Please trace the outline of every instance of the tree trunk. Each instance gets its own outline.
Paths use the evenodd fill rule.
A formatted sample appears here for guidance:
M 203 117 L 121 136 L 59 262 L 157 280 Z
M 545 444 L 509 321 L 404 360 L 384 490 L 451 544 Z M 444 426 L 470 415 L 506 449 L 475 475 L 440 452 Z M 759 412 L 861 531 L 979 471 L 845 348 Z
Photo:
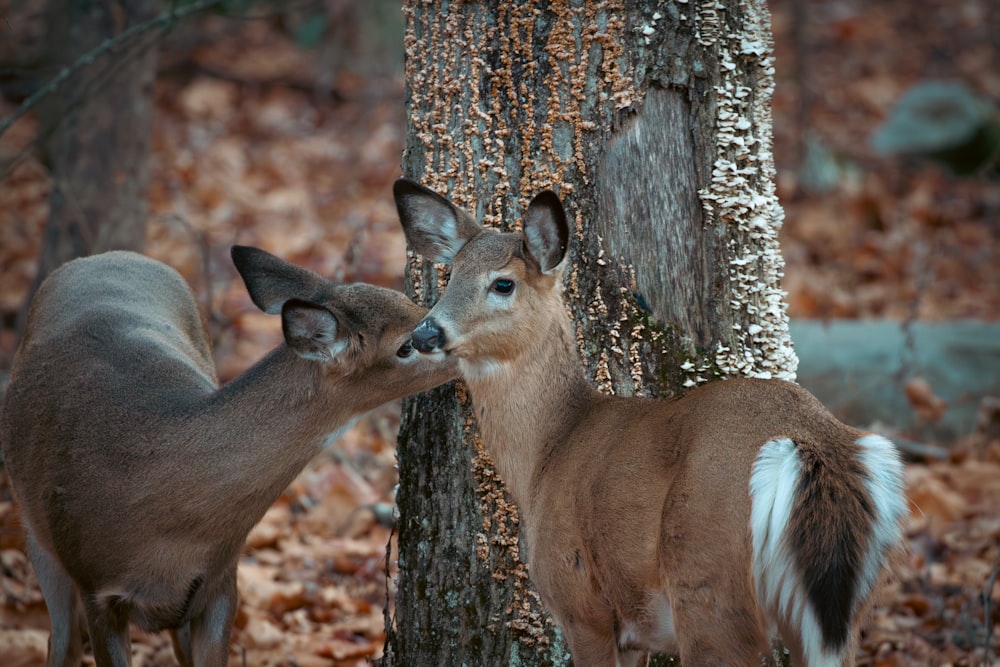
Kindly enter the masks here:
M 552 2 L 405 2 L 408 141 L 402 172 L 453 199 L 489 224 L 514 228 L 530 197 L 545 187 L 558 191 L 575 226 L 565 295 L 577 325 L 583 370 L 602 390 L 622 395 L 668 396 L 695 384 L 736 374 L 794 379 L 795 363 L 779 281 L 783 264 L 776 241 L 783 214 L 774 193 L 770 106 L 773 77 L 769 16 L 763 0 Z M 566 664 L 568 657 L 518 558 L 517 516 L 478 441 L 467 398 L 460 384 L 406 402 L 399 442 L 399 569 L 394 617 L 388 629 L 385 663 L 404 665 Z M 441 270 L 413 259 L 408 284 L 417 299 L 430 306 L 446 282 Z
M 49 217 L 45 232 L 36 286 L 53 270 L 69 259 L 114 249 L 140 250 L 144 247 L 148 206 L 149 154 L 156 55 L 155 41 L 138 45 L 131 43 L 94 61 L 52 94 L 42 107 L 43 127 L 48 134 L 45 146 L 53 177 Z M 70 64 L 111 37 L 134 25 L 156 17 L 160 0 L 49 0 L 48 12 L 50 56 L 57 69 Z

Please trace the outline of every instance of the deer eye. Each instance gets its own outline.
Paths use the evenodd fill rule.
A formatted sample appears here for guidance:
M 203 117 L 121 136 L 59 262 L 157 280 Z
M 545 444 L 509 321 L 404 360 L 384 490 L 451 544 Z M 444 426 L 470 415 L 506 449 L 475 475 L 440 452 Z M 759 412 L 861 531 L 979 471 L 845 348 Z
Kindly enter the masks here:
M 490 288 L 490 291 L 502 295 L 510 295 L 514 290 L 515 286 L 515 282 L 512 280 L 504 278 L 499 278 L 494 280 Z
M 398 349 L 396 353 L 397 357 L 401 358 L 405 358 L 409 357 L 413 353 L 413 349 L 411 341 L 407 341 Z

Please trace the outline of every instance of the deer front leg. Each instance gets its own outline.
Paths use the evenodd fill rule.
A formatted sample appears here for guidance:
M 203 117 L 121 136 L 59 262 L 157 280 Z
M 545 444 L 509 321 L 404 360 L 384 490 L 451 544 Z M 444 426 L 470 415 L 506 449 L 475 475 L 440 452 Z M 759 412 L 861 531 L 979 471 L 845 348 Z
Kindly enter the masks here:
M 79 597 L 74 583 L 69 575 L 55 557 L 37 543 L 29 530 L 27 536 L 28 556 L 31 561 L 49 613 L 51 629 L 48 646 L 48 667 L 79 667 L 83 650 L 81 631 L 81 619 L 79 615 Z
M 210 599 L 202 611 L 190 620 L 190 649 L 194 667 L 225 667 L 228 661 L 231 630 L 237 607 L 236 565 L 234 563 L 219 585 L 216 595 Z
M 98 598 L 92 595 L 84 595 L 85 601 L 84 607 L 89 630 L 92 649 L 97 667 L 131 667 L 131 645 L 129 633 L 129 614 L 125 604 L 116 599 Z
M 191 632 L 190 623 L 186 623 L 180 627 L 169 631 L 174 652 L 176 658 L 180 667 L 194 667 L 191 645 Z

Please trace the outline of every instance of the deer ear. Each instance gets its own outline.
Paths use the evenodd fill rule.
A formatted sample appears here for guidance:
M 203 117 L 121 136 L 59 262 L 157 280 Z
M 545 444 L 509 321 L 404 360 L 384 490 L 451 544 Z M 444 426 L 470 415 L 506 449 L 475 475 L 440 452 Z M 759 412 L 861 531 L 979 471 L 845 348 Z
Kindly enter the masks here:
M 336 317 L 327 309 L 315 304 L 295 299 L 284 302 L 281 310 L 283 334 L 287 345 L 300 356 L 306 359 L 329 362 L 333 360 L 347 348 L 347 341 L 337 340 L 338 324 Z
M 554 192 L 546 190 L 535 196 L 530 203 L 526 212 L 523 223 L 523 232 L 528 252 L 537 260 L 543 273 L 549 273 L 561 264 L 566 254 L 569 234 L 568 225 L 563 207 L 559 198 Z
M 231 249 L 231 257 L 247 288 L 253 302 L 263 311 L 269 314 L 276 314 L 280 312 L 283 304 L 291 299 L 310 300 L 317 298 L 322 286 L 328 282 L 316 273 L 289 263 L 259 248 L 234 245 Z
M 470 240 L 481 233 L 483 229 L 468 213 L 455 207 L 449 200 L 413 181 L 403 178 L 394 182 L 393 191 L 400 220 L 408 242 L 420 256 L 432 261 L 450 264 L 460 249 Z

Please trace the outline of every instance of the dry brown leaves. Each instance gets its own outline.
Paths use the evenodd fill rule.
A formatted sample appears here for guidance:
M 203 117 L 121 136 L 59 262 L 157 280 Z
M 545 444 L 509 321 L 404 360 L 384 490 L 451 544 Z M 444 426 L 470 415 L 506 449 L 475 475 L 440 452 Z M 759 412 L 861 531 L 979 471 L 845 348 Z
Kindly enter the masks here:
M 790 313 L 795 317 L 830 318 L 886 317 L 937 320 L 960 318 L 997 319 L 1000 308 L 1000 187 L 978 179 L 959 181 L 926 164 L 911 163 L 874 154 L 868 139 L 901 93 L 922 79 L 957 79 L 1000 106 L 1000 74 L 994 65 L 999 57 L 1000 8 L 990 0 L 970 0 L 957 5 L 946 0 L 815 3 L 790 0 L 772 2 L 778 76 L 774 102 L 776 155 L 779 171 L 778 184 L 787 219 L 782 235 Z M 797 3 L 806 18 L 796 29 L 793 10 Z M 827 182 L 826 190 L 809 189 L 818 179 Z
M 1000 621 L 1000 586 L 996 580 L 1000 569 L 1000 512 L 1000 439 L 990 441 L 978 434 L 954 448 L 952 461 L 907 466 L 907 490 L 912 512 L 907 531 L 909 552 L 896 569 L 897 577 L 888 589 L 884 605 L 877 610 L 863 640 L 867 661 L 860 664 L 889 665 L 982 665 L 988 641 L 991 648 L 990 657 L 997 658 L 1000 639 L 995 632 Z
M 405 139 L 401 81 L 343 75 L 344 102 L 310 90 L 317 64 L 267 22 L 250 22 L 236 29 L 210 24 L 194 48 L 168 47 L 156 92 L 149 253 L 180 269 L 196 289 L 209 315 L 221 377 L 231 379 L 278 341 L 278 322 L 254 309 L 228 262 L 228 245 L 253 244 L 342 281 L 361 280 L 399 287 L 406 251 L 389 194 Z M 1000 101 L 1000 75 L 983 64 L 997 62 L 998 11 L 986 0 L 969 1 L 956 10 L 944 0 L 865 2 L 808 3 L 808 105 L 802 116 L 795 111 L 800 92 L 791 74 L 798 55 L 790 45 L 790 0 L 773 3 L 779 60 L 775 113 L 779 181 L 788 217 L 783 238 L 791 313 L 799 317 L 1000 318 L 1000 192 L 978 181 L 955 182 L 931 168 L 903 165 L 871 155 L 865 140 L 899 93 L 922 75 L 968 76 L 977 89 Z M 231 665 L 360 665 L 380 654 L 384 635 L 386 508 L 393 500 L 396 409 L 392 405 L 350 431 L 332 453 L 311 465 L 252 531 L 239 575 L 240 600 Z M 1000 587 L 996 585 L 1000 516 L 1000 411 L 986 406 L 980 431 L 954 446 L 949 461 L 908 464 L 907 480 L 913 515 L 907 529 L 909 550 L 863 637 L 861 665 L 978 665 L 991 628 L 993 657 L 1000 654 Z M 32 281 L 49 188 L 47 171 L 33 153 L 26 153 L 0 185 L 0 309 L 9 322 Z M 43 664 L 48 620 L 24 552 L 14 506 L 0 501 L 0 653 L 5 667 Z M 807 130 L 833 149 L 841 176 L 824 196 L 807 191 L 796 168 L 796 140 Z M 165 637 L 134 636 L 136 665 L 173 665 Z M 0 158 L 6 159 L 30 145 L 38 130 L 29 116 L 0 139 Z M 933 386 L 908 387 L 913 405 L 934 412 Z M 0 368 L 8 365 L 16 339 L 9 326 L 0 329 Z

